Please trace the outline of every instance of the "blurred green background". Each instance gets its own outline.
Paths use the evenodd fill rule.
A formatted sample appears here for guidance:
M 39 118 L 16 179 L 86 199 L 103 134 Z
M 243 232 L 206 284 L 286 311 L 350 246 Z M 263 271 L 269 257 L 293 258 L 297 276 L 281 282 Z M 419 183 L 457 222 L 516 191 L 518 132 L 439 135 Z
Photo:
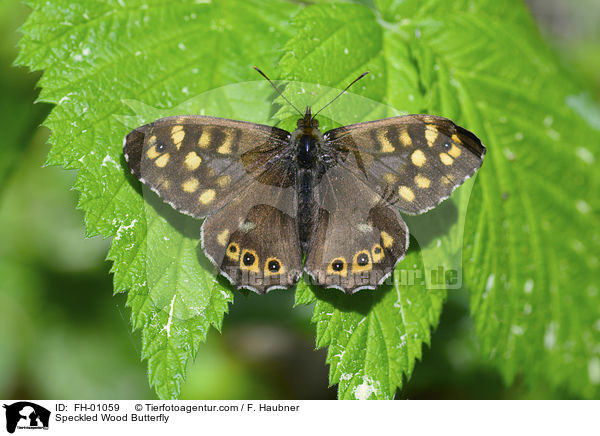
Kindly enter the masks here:
M 0 398 L 75 399 L 128 399 L 155 398 L 147 383 L 145 363 L 140 361 L 140 336 L 131 331 L 124 295 L 112 296 L 110 265 L 105 259 L 110 241 L 85 237 L 81 212 L 75 209 L 77 194 L 72 188 L 75 172 L 42 166 L 49 147 L 46 143 L 49 132 L 39 126 L 50 110 L 50 105 L 34 104 L 37 93 L 35 86 L 39 75 L 11 66 L 17 53 L 18 27 L 26 18 L 29 9 L 17 0 L 3 0 L 0 4 L 0 124 L 2 135 L 0 167 L 0 278 L 0 385 Z M 190 369 L 182 394 L 182 399 L 234 399 L 257 398 L 290 399 L 335 399 L 335 388 L 328 388 L 324 349 L 314 352 L 314 331 L 310 322 L 311 308 L 301 307 L 291 310 L 293 294 L 284 292 L 274 292 L 265 297 L 236 295 L 236 300 L 224 322 L 222 335 L 213 330 Z M 507 388 L 491 366 L 480 358 L 468 313 L 468 298 L 463 292 L 451 292 L 433 341 L 399 398 L 566 398 L 565 392 L 550 391 L 544 386 L 526 386 L 518 382 Z M 588 83 L 596 98 L 600 100 L 600 2 L 596 0 L 528 0 L 529 5 L 547 40 L 561 55 L 565 65 Z

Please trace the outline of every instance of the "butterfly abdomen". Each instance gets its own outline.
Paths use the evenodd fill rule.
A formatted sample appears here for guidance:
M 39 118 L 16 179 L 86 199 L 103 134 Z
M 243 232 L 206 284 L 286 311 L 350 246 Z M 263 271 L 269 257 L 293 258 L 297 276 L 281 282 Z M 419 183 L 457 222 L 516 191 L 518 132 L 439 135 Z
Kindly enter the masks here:
M 297 178 L 298 221 L 297 219 L 299 240 L 303 253 L 307 252 L 309 242 L 310 242 L 313 226 L 316 221 L 316 214 L 318 210 L 318 202 L 317 193 L 314 187 L 314 172 L 308 169 L 299 168 Z
M 300 128 L 295 132 L 298 139 L 295 145 L 296 151 L 297 179 L 298 223 L 298 232 L 302 250 L 305 254 L 311 237 L 312 229 L 316 217 L 318 201 L 316 190 L 314 189 L 315 179 L 315 169 L 318 162 L 318 144 L 319 138 L 317 129 L 310 128 Z

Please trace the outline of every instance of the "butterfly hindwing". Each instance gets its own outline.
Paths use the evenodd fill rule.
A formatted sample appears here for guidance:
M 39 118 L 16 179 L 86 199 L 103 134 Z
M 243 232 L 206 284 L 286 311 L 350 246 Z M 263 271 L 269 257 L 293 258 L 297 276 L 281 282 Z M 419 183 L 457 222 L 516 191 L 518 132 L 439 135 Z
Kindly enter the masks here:
M 342 166 L 335 166 L 325 173 L 319 185 L 320 197 L 319 213 L 309 246 L 305 269 L 317 285 L 340 289 L 347 293 L 353 293 L 361 289 L 375 289 L 391 274 L 395 266 L 405 255 L 408 245 L 408 230 L 399 213 L 380 196 L 368 188 L 364 176 L 350 176 Z
M 324 136 L 327 146 L 342 154 L 345 160 L 342 164 L 351 175 L 364 175 L 370 188 L 384 196 L 403 212 L 410 214 L 420 214 L 434 207 L 446 198 L 481 166 L 485 150 L 479 139 L 472 133 L 445 118 L 427 115 L 408 115 L 341 127 L 326 132 Z
M 177 210 L 195 217 L 203 217 L 224 206 L 250 185 L 249 180 L 259 179 L 265 183 L 289 185 L 294 181 L 285 178 L 289 173 L 277 167 L 286 164 L 287 160 L 283 158 L 289 141 L 289 132 L 269 126 L 205 116 L 180 116 L 161 119 L 133 130 L 125 138 L 124 153 L 132 173 Z
M 302 267 L 301 251 L 298 238 L 296 218 L 296 204 L 295 191 L 291 188 L 283 188 L 254 182 L 245 195 L 238 197 L 204 221 L 202 228 L 202 247 L 209 258 L 217 267 L 237 288 L 244 287 L 263 294 L 274 288 L 287 288 L 294 285 L 299 278 Z

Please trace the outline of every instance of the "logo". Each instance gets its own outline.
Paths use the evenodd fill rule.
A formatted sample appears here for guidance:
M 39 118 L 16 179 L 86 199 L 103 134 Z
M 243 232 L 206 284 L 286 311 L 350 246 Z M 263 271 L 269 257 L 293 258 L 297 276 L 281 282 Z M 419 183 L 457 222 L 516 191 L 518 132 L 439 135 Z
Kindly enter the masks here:
M 14 433 L 15 429 L 48 429 L 49 421 L 51 412 L 45 408 L 34 403 L 25 401 L 21 401 L 8 405 L 2 405 L 6 410 L 6 428 L 9 433 Z

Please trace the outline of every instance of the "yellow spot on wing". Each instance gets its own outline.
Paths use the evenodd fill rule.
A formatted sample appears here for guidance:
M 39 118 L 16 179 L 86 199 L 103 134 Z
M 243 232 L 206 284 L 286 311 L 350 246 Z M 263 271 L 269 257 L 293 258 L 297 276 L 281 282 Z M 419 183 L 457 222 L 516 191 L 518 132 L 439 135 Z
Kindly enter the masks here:
M 160 190 L 168 190 L 170 187 L 170 181 L 164 177 L 158 179 L 157 188 Z
M 172 135 L 172 139 L 175 144 L 176 148 L 179 149 L 183 140 L 185 136 L 185 132 L 183 131 L 179 131 Z
M 460 148 L 453 144 L 450 150 L 449 149 L 448 154 L 454 158 L 457 158 L 459 155 L 460 157 L 461 152 Z
M 179 149 L 183 140 L 185 136 L 184 127 L 181 125 L 176 125 L 172 127 L 171 132 L 171 138 L 175 145 L 177 149 Z
M 449 154 L 445 153 L 440 153 L 439 156 L 442 163 L 447 166 L 452 165 L 454 160 Z
M 394 238 L 386 232 L 385 231 L 381 231 L 381 238 L 383 245 L 385 248 L 389 248 L 393 246 L 394 240 Z
M 414 177 L 415 184 L 420 188 L 424 189 L 429 188 L 429 187 L 431 183 L 430 179 L 419 174 Z
M 415 196 L 413 192 L 409 187 L 405 186 L 400 186 L 399 189 L 399 195 L 406 200 L 406 201 L 411 202 L 414 200 Z
M 163 168 L 168 164 L 170 157 L 169 153 L 166 153 L 161 156 L 154 161 L 155 165 L 161 168 Z
M 232 133 L 226 130 L 225 134 L 225 138 L 223 142 L 219 148 L 218 147 L 217 152 L 220 154 L 230 154 L 231 152 L 231 148 L 233 137 Z
M 160 155 L 161 153 L 157 151 L 155 146 L 152 146 L 151 148 L 147 150 L 146 154 L 149 159 L 154 159 Z
M 374 244 L 371 250 L 372 258 L 374 263 L 377 263 L 381 261 L 385 256 L 383 249 L 380 244 Z
M 185 192 L 192 193 L 196 191 L 199 187 L 199 183 L 198 179 L 194 178 L 190 178 L 182 184 L 182 188 Z
M 240 245 L 235 242 L 230 242 L 230 243 L 227 248 L 226 253 L 227 257 L 232 260 L 236 262 L 238 261 L 240 254 L 240 250 L 239 246 Z
M 400 133 L 399 138 L 404 147 L 410 147 L 412 144 L 412 140 L 410 136 L 406 130 L 405 130 Z
M 457 143 L 461 144 L 462 142 L 458 136 L 457 134 L 453 134 L 451 138 L 452 140 L 453 141 Z
M 438 136 L 438 132 L 435 128 L 430 126 L 426 126 L 425 131 L 425 137 L 427 141 L 429 147 L 433 146 Z
M 230 233 L 228 229 L 225 229 L 217 235 L 217 240 L 218 244 L 224 247 L 227 243 L 228 242 L 229 234 Z
M 417 149 L 412 153 L 411 157 L 412 163 L 418 167 L 422 167 L 426 162 L 426 157 L 422 150 Z
M 219 176 L 216 181 L 218 185 L 222 188 L 227 186 L 231 181 L 231 176 L 229 175 L 222 175 L 224 176 Z
M 214 199 L 216 194 L 215 190 L 211 189 L 207 189 L 199 196 L 199 200 L 201 204 L 206 205 L 211 203 Z
M 398 181 L 398 177 L 395 174 L 388 172 L 384 174 L 384 179 L 387 183 L 392 185 L 396 183 Z
M 201 157 L 196 153 L 194 152 L 189 152 L 186 156 L 184 162 L 188 170 L 193 170 L 197 169 L 200 165 L 202 161 Z
M 157 137 L 153 135 L 153 136 L 150 137 L 148 141 L 148 145 L 151 146 L 155 145 L 157 141 Z
M 395 151 L 395 147 L 393 145 L 388 139 L 386 136 L 386 131 L 384 130 L 380 130 L 377 135 L 379 142 L 380 140 L 381 146 L 381 152 L 387 153 L 391 153 Z
M 211 138 L 211 134 L 209 130 L 210 129 L 204 129 L 201 133 L 201 134 L 198 141 L 198 146 L 203 149 L 207 148 L 210 144 Z

